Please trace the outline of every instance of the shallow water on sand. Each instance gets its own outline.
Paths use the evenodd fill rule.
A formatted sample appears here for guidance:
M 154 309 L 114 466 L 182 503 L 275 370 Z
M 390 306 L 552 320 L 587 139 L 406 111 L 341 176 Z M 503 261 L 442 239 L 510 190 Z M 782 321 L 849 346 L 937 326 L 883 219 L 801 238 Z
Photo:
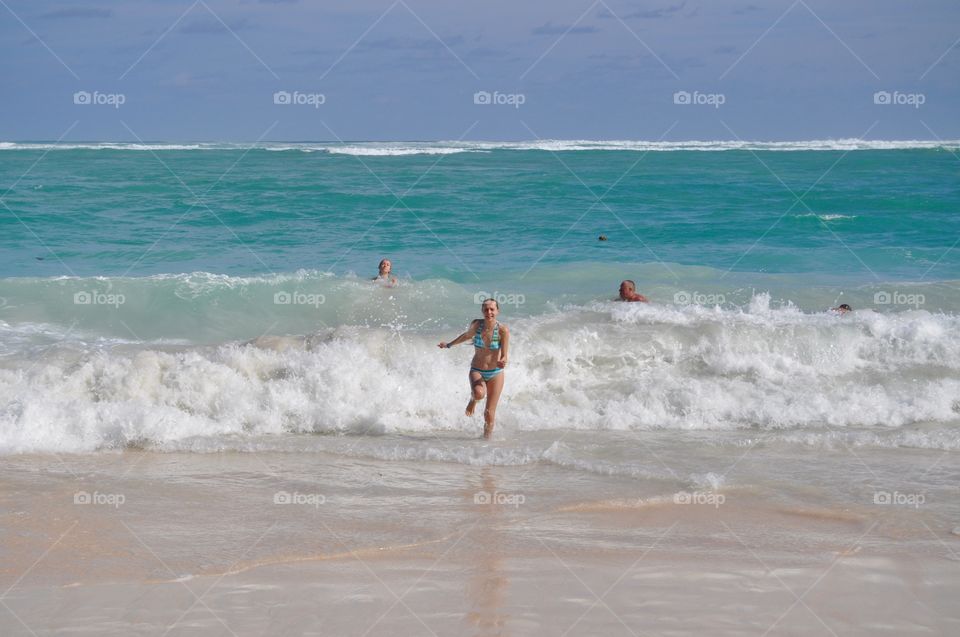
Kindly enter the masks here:
M 956 479 L 960 468 L 952 454 L 930 450 L 825 449 L 741 434 L 709 449 L 661 434 L 592 450 L 594 459 L 566 463 L 560 450 L 566 442 L 588 450 L 586 441 L 537 438 L 487 443 L 458 436 L 288 437 L 289 451 L 194 453 L 130 451 L 81 455 L 10 456 L 3 466 L 3 585 L 12 588 L 4 602 L 38 634 L 75 628 L 98 634 L 151 634 L 176 623 L 171 633 L 218 632 L 290 634 L 423 634 L 559 634 L 576 623 L 570 635 L 696 629 L 724 635 L 774 626 L 773 634 L 798 634 L 824 624 L 839 634 L 901 634 L 928 630 L 946 635 L 960 626 L 956 606 L 960 513 Z M 510 458 L 534 447 L 556 450 L 525 462 L 471 462 L 468 458 Z M 10 613 L 0 620 L 6 634 L 30 634 Z M 293 451 L 306 443 L 327 447 L 327 451 Z M 794 601 L 807 590 L 808 611 Z

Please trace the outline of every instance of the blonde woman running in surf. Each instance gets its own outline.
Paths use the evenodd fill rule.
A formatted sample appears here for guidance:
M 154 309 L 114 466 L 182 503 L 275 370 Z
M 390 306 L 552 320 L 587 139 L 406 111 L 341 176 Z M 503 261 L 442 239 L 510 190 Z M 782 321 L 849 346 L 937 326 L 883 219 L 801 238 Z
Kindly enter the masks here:
M 484 413 L 485 423 L 483 437 L 489 440 L 494 429 L 496 410 L 504 383 L 504 369 L 508 362 L 509 342 L 510 336 L 508 328 L 496 320 L 499 313 L 499 303 L 494 299 L 486 299 L 482 304 L 483 319 L 474 319 L 467 330 L 452 341 L 439 343 L 439 348 L 448 348 L 471 339 L 475 348 L 469 375 L 471 396 L 465 411 L 466 415 L 472 416 L 477 402 L 486 398 Z

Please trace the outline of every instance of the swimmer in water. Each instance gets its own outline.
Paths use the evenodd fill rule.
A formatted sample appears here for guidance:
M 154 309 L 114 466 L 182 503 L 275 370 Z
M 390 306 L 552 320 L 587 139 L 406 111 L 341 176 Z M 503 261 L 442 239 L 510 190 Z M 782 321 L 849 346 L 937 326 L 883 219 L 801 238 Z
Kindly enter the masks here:
M 621 282 L 619 289 L 619 297 L 617 300 L 629 302 L 648 302 L 648 299 L 644 296 L 636 292 L 636 284 L 631 280 L 625 280 Z
M 504 368 L 507 367 L 510 335 L 508 328 L 496 320 L 499 313 L 499 303 L 494 299 L 486 299 L 481 306 L 484 318 L 472 320 L 469 329 L 450 342 L 442 342 L 438 345 L 442 350 L 472 339 L 475 349 L 468 378 L 470 383 L 471 395 L 465 411 L 466 415 L 472 416 L 477 402 L 486 398 L 484 413 L 484 438 L 489 439 L 492 435 L 495 423 L 496 408 L 504 385 Z
M 398 279 L 391 274 L 392 264 L 389 259 L 382 259 L 378 267 L 378 275 L 372 279 L 375 282 L 379 282 L 391 287 L 397 285 Z
M 852 307 L 847 304 L 842 304 L 836 307 L 830 309 L 837 314 L 843 315 L 852 311 Z

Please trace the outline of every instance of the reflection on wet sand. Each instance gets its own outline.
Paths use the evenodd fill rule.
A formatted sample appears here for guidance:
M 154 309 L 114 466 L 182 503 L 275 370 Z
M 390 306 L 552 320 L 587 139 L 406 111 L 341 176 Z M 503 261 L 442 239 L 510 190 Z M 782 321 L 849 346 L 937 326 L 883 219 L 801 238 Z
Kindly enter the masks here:
M 501 552 L 503 538 L 500 529 L 503 519 L 503 507 L 499 506 L 494 496 L 497 492 L 497 484 L 490 467 L 484 467 L 481 471 L 481 487 L 479 492 L 468 493 L 468 506 L 475 508 L 480 518 L 471 534 L 476 548 L 472 553 L 470 572 L 465 589 L 468 611 L 464 618 L 465 622 L 476 628 L 476 637 L 502 635 L 508 616 L 502 612 L 504 594 L 509 582 L 502 569 L 503 556 Z

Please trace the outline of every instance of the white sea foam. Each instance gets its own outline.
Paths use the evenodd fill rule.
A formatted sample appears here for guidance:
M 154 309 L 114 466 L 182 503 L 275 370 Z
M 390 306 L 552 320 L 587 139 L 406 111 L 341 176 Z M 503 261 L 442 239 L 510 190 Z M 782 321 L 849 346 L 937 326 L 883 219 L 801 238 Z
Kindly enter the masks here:
M 798 436 L 829 436 L 837 428 L 892 430 L 926 422 L 939 429 L 895 439 L 905 445 L 957 448 L 960 389 L 960 318 L 918 310 L 889 314 L 861 311 L 843 318 L 824 313 L 809 314 L 792 307 L 772 308 L 769 295 L 757 295 L 747 307 L 735 309 L 637 304 L 600 303 L 512 320 L 513 350 L 498 421 L 505 431 L 583 430 L 792 431 Z M 20 360 L 6 360 L 0 371 L 0 451 L 77 451 L 132 444 L 164 445 L 201 437 L 216 439 L 298 433 L 476 432 L 478 420 L 462 417 L 470 349 L 438 350 L 435 344 L 444 335 L 429 329 L 410 331 L 344 325 L 308 338 L 270 336 L 255 343 L 181 347 L 77 342 Z M 399 448 L 382 452 L 399 456 L 426 452 Z M 563 464 L 562 449 L 546 459 Z M 889 445 L 891 438 L 879 436 L 877 444 Z
M 192 150 L 218 150 L 244 148 L 243 144 L 197 143 L 139 143 L 117 142 L 0 142 L 0 150 L 124 150 L 147 151 Z
M 796 215 L 799 218 L 817 218 L 824 221 L 832 221 L 846 219 L 854 219 L 858 217 L 855 215 L 833 214 L 826 214 L 807 213 Z
M 881 150 L 934 148 L 955 148 L 960 145 L 960 141 L 894 140 L 866 140 L 854 138 L 798 141 L 736 141 L 724 140 L 702 141 L 695 140 L 685 141 L 643 141 L 621 140 L 600 141 L 596 140 L 542 140 L 525 142 L 477 143 L 478 147 L 493 149 L 561 151 L 602 150 L 651 151 L 717 151 L 740 150 L 768 151 Z
M 443 155 L 467 152 L 489 152 L 481 149 L 466 147 L 417 146 L 397 145 L 354 145 L 352 146 L 330 146 L 323 149 L 332 154 L 343 154 L 359 156 L 384 156 L 429 155 Z
M 466 152 L 487 152 L 499 150 L 564 152 L 573 151 L 627 151 L 644 152 L 705 151 L 709 152 L 739 150 L 760 151 L 851 151 L 855 150 L 960 149 L 960 140 L 866 140 L 855 138 L 796 141 L 739 141 L 723 140 L 705 141 L 581 140 L 540 140 L 505 142 L 462 141 L 412 142 L 357 142 L 348 144 L 327 142 L 287 142 L 232 143 L 210 142 L 182 143 L 155 142 L 147 143 L 115 142 L 0 142 L 0 150 L 127 150 L 150 151 L 192 150 L 244 150 L 252 147 L 270 151 L 323 152 L 367 156 L 401 156 L 421 154 L 450 154 Z

